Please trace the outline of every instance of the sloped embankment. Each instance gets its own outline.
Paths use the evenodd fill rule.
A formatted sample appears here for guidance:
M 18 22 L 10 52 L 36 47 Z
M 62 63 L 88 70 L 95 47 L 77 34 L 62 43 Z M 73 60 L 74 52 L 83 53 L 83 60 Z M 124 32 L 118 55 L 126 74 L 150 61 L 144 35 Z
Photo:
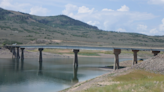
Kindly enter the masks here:
M 128 61 L 120 63 L 120 66 L 128 66 L 125 68 L 114 71 L 112 71 L 106 74 L 100 76 L 93 79 L 88 80 L 77 84 L 67 89 L 60 91 L 63 92 L 96 92 L 94 91 L 99 92 L 132 92 L 130 91 L 139 92 L 164 92 L 164 87 L 163 89 L 164 83 L 164 75 L 161 75 L 164 74 L 164 54 L 158 54 L 160 55 L 151 58 L 139 63 L 138 64 L 131 67 L 129 67 L 128 62 L 130 65 L 132 61 Z M 149 73 L 151 72 L 155 72 L 154 73 Z M 159 74 L 157 73 L 161 73 L 162 74 Z M 158 74 L 153 74 L 156 73 Z M 149 72 L 147 72 L 148 70 Z
M 164 54 L 160 54 L 156 56 L 146 60 L 138 64 L 133 66 L 132 68 L 137 69 L 142 69 L 150 72 L 164 74 Z

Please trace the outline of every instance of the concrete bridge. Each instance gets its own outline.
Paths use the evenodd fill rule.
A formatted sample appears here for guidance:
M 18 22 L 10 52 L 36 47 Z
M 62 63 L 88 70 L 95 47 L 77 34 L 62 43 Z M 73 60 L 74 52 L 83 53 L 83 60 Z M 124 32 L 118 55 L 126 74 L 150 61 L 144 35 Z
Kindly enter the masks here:
M 43 48 L 59 49 L 72 49 L 74 53 L 74 64 L 73 62 L 74 67 L 78 67 L 78 52 L 81 50 L 104 50 L 109 51 L 113 50 L 113 54 L 115 55 L 114 66 L 114 70 L 119 69 L 119 55 L 121 52 L 121 50 L 131 50 L 133 53 L 133 58 L 132 65 L 137 64 L 137 52 L 140 51 L 152 51 L 152 52 L 154 55 L 155 56 L 162 51 L 164 51 L 164 49 L 154 48 L 130 48 L 114 47 L 97 47 L 81 46 L 18 46 L 13 45 L 9 46 L 6 46 L 4 47 L 10 50 L 11 53 L 12 51 L 13 56 L 14 56 L 18 59 L 24 60 L 24 49 L 27 48 L 34 48 L 38 49 L 39 53 L 39 65 L 42 66 L 42 51 L 45 49 Z M 19 50 L 21 50 L 21 56 L 20 58 Z

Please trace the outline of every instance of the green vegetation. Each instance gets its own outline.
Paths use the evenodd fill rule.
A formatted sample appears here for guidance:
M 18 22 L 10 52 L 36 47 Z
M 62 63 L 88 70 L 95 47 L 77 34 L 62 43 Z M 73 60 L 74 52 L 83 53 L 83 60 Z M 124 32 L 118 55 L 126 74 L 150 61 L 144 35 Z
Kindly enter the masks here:
M 4 44 L 3 43 L 5 40 L 2 39 L 6 39 L 19 42 L 23 44 L 38 44 L 38 43 L 35 41 L 39 39 L 43 39 L 47 40 L 40 43 L 39 44 L 63 45 L 80 45 L 101 46 L 118 46 L 133 47 L 131 46 L 140 47 L 163 47 L 164 45 L 164 36 L 149 36 L 141 34 L 135 33 L 123 33 L 125 32 L 120 33 L 112 31 L 107 31 L 99 30 L 97 27 L 89 25 L 80 21 L 76 20 L 64 15 L 52 16 L 44 16 L 46 17 L 40 16 L 36 16 L 24 13 L 12 11 L 5 10 L 1 8 L 0 9 L 0 44 Z M 60 40 L 62 41 L 58 44 L 56 42 L 50 41 L 53 40 Z M 35 40 L 31 40 L 31 39 L 35 39 Z M 28 39 L 26 38 L 29 37 Z M 33 41 L 32 43 L 30 42 Z
M 60 50 L 62 49 L 44 49 L 43 52 L 47 52 L 55 54 L 73 54 L 73 51 L 71 50 L 66 50 L 68 49 L 62 50 L 64 49 Z M 90 56 L 99 56 L 99 54 L 98 53 L 94 53 L 97 51 L 93 51 L 83 50 L 79 52 L 79 55 Z M 36 49 L 34 50 L 30 50 L 28 51 L 38 52 L 38 50 Z
M 99 53 L 92 52 L 82 51 L 78 53 L 80 54 L 78 55 L 90 56 L 100 56 Z
M 121 54 L 132 54 L 134 53 L 130 50 L 131 51 L 125 50 L 121 50 Z M 104 54 L 113 54 L 113 51 L 105 51 Z M 143 53 L 145 53 L 144 51 Z
M 5 40 L 3 43 L 3 45 L 9 44 L 13 44 L 17 43 L 18 44 L 22 44 L 22 43 L 17 41 L 13 41 Z
M 44 49 L 43 52 L 46 52 L 56 54 L 73 54 L 72 50 L 70 50 L 64 49 L 66 50 L 62 49 L 64 50 L 58 49 Z M 27 51 L 38 52 L 38 49 L 33 49 L 35 50 L 29 50 Z
M 164 75 L 152 73 L 141 70 L 135 70 L 127 74 L 115 77 L 113 77 L 112 82 L 116 82 L 116 83 L 106 86 L 98 87 L 94 87 L 87 89 L 89 90 L 81 91 L 84 92 L 133 92 L 131 91 L 138 92 L 163 92 L 164 90 L 163 85 L 164 87 Z

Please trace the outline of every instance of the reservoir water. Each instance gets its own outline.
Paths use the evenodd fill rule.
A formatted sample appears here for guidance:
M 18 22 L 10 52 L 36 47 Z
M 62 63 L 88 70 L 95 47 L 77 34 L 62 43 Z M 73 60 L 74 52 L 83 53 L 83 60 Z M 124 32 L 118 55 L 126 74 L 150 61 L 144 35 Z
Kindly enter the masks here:
M 79 66 L 78 68 L 74 68 L 72 64 L 73 64 L 73 59 L 71 58 L 59 58 L 43 59 L 43 63 L 41 67 L 39 67 L 39 65 L 38 58 L 34 59 L 26 59 L 22 62 L 11 58 L 7 59 L 0 59 L 0 92 L 54 92 L 62 90 L 71 86 L 78 82 L 80 82 L 93 78 L 111 71 L 100 68 L 103 67 L 113 65 L 115 59 L 109 58 L 85 57 L 83 57 L 79 58 L 79 59 Z M 120 63 L 122 61 L 131 60 L 131 58 L 123 58 L 125 59 L 120 59 Z

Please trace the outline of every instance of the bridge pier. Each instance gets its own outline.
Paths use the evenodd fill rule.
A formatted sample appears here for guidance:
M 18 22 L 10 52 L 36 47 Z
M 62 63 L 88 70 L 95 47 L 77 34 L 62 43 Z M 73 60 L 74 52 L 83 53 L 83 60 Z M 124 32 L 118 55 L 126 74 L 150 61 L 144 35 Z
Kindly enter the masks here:
M 42 66 L 42 54 L 43 48 L 39 48 L 38 51 L 39 49 L 39 66 Z M 40 70 L 40 67 L 39 68 Z
M 137 56 L 137 52 L 140 50 L 132 50 L 133 54 L 133 65 L 137 64 L 138 63 L 137 60 L 138 62 Z
M 42 51 L 45 49 L 42 48 L 37 49 L 39 50 L 39 68 L 38 75 L 42 75 L 42 60 L 43 62 L 42 55 Z
M 26 48 L 21 48 L 21 60 L 24 60 L 24 49 Z
M 115 55 L 115 59 L 114 62 L 115 60 L 114 65 L 114 70 L 119 69 L 119 54 L 121 53 L 121 49 L 115 49 L 114 48 L 113 53 Z
M 154 55 L 155 56 L 159 54 L 161 52 L 159 51 L 152 51 L 152 52 Z
M 20 58 L 19 51 L 19 47 L 15 47 L 17 48 L 17 52 L 16 57 L 18 60 Z
M 77 49 L 75 49 L 73 50 L 74 54 L 74 62 L 73 63 L 74 67 L 78 67 L 78 54 L 79 50 Z

